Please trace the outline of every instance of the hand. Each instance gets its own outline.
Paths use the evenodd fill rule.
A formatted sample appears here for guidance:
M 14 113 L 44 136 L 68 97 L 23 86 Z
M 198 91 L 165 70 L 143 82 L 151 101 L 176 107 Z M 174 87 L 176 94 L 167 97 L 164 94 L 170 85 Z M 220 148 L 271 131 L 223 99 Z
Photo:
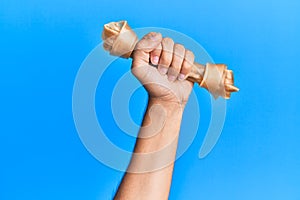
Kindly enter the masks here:
M 193 86 L 193 83 L 185 79 L 190 72 L 194 61 L 194 54 L 190 51 L 184 48 L 181 44 L 177 44 L 170 38 L 163 38 L 160 33 L 151 32 L 143 37 L 137 44 L 133 55 L 132 72 L 143 85 L 149 94 L 149 98 L 167 102 L 177 102 L 184 105 L 187 101 Z M 153 67 L 157 65 L 157 68 Z

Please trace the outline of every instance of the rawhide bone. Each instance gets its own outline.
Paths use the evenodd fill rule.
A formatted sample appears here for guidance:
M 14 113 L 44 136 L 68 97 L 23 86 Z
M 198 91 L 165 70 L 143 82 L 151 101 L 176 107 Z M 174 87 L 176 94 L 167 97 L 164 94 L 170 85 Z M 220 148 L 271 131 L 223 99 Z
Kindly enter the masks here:
M 207 63 L 205 66 L 201 64 L 195 62 L 190 73 L 188 75 L 187 79 L 193 82 L 198 83 L 200 87 L 207 89 L 216 99 L 220 96 L 226 99 L 230 98 L 232 92 L 236 92 L 240 90 L 234 86 L 234 78 L 232 70 L 228 70 L 226 64 L 217 64 Z M 111 55 L 117 56 L 125 58 L 130 58 L 137 42 L 138 42 L 138 38 L 134 31 L 128 25 L 127 21 L 121 21 L 117 22 L 112 22 L 104 25 L 104 29 L 102 34 L 102 38 L 104 41 L 103 46 L 105 50 L 109 51 Z

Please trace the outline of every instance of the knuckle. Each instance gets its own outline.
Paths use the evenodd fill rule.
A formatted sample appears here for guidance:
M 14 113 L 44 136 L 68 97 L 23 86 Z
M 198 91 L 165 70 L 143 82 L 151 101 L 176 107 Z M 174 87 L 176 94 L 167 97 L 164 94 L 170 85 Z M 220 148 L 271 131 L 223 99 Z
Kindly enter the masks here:
M 183 62 L 177 61 L 173 61 L 172 63 L 172 67 L 178 71 L 180 71 L 180 70 L 182 63 Z
M 193 52 L 189 50 L 186 50 L 186 57 L 191 60 L 194 60 L 195 56 Z
M 167 55 L 169 54 L 164 53 L 161 57 L 160 60 L 160 64 L 168 66 L 170 65 L 172 60 L 171 56 Z
M 162 44 L 166 46 L 170 46 L 175 44 L 174 43 L 173 39 L 169 38 L 170 37 L 166 37 L 162 39 Z
M 192 68 L 193 65 L 191 65 L 193 64 L 186 61 L 183 63 L 183 69 L 182 70 L 186 72 L 190 72 Z
M 141 40 L 136 44 L 135 49 L 136 50 L 142 50 L 146 48 L 147 46 L 147 45 L 146 41 L 142 39 L 143 40 Z
M 181 44 L 176 43 L 174 46 L 174 49 L 180 52 L 184 52 L 185 51 L 185 47 Z
M 172 69 L 173 67 L 175 71 L 176 69 L 176 72 L 179 72 L 182 66 L 182 60 L 178 59 L 179 60 L 175 59 L 172 61 Z
M 194 62 L 195 56 L 193 52 L 189 50 L 186 50 L 185 56 L 185 60 L 190 64 L 193 64 Z
M 172 65 L 172 68 L 175 74 L 179 74 L 179 73 L 181 69 L 182 68 L 178 65 Z
M 154 54 L 161 54 L 162 48 L 161 44 L 159 44 L 159 46 L 155 49 L 153 51 Z
M 189 64 L 189 66 L 188 64 L 186 68 L 188 71 L 192 71 L 191 70 L 193 66 L 193 64 Z
M 169 75 L 178 76 L 178 75 L 180 71 L 181 70 L 179 70 L 173 66 L 171 66 L 168 71 L 168 73 Z
M 176 60 L 183 60 L 185 57 L 185 49 L 183 45 L 179 44 L 175 44 L 174 47 L 174 53 Z
M 155 36 L 157 34 L 154 32 L 149 32 L 148 34 L 144 35 L 143 39 L 150 39 L 150 38 Z

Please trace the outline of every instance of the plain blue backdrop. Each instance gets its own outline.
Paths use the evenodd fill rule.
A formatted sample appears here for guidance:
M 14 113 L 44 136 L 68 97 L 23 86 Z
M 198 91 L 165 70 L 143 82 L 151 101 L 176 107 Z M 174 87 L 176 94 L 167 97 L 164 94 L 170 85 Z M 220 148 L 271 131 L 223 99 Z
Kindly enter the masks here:
M 32 0 L 18 1 L 1 0 L 0 5 L 0 170 L 0 200 L 39 199 L 111 199 L 123 174 L 105 166 L 91 156 L 82 144 L 75 129 L 72 113 L 72 90 L 76 74 L 82 62 L 92 49 L 101 42 L 100 36 L 103 24 L 124 19 L 128 20 L 133 28 L 153 26 L 168 28 L 184 33 L 200 43 L 216 62 L 226 63 L 235 73 L 235 83 L 242 89 L 228 101 L 226 122 L 221 137 L 213 151 L 204 159 L 199 159 L 198 154 L 210 117 L 209 94 L 202 90 L 200 96 L 201 118 L 203 125 L 189 149 L 176 163 L 170 195 L 170 199 L 197 199 L 216 200 L 223 199 L 234 200 L 245 199 L 300 200 L 300 194 L 300 122 L 299 118 L 300 88 L 298 81 L 300 70 L 299 63 L 300 47 L 300 0 L 264 0 L 240 1 L 236 0 L 218 1 L 189 1 L 108 1 Z M 116 63 L 126 71 L 130 66 L 130 61 L 121 60 Z M 140 120 L 143 109 L 137 106 L 130 109 Z M 133 141 L 120 145 L 130 149 L 133 145 Z M 110 121 L 112 133 L 117 129 Z M 104 115 L 110 115 L 109 110 Z

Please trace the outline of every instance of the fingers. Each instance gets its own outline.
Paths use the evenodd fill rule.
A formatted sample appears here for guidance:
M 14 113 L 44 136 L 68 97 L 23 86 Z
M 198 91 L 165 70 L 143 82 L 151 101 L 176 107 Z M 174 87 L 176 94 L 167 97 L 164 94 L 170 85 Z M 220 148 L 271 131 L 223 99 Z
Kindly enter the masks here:
M 161 46 L 162 44 L 162 50 L 160 60 L 159 58 L 158 71 L 163 75 L 165 75 L 167 73 L 170 66 L 172 62 L 173 56 L 174 41 L 170 38 L 163 38 L 162 41 Z
M 163 75 L 167 75 L 169 81 L 173 82 L 176 80 L 182 81 L 186 79 L 192 68 L 194 61 L 194 55 L 191 51 L 186 49 L 183 45 L 175 43 L 170 37 L 162 38 L 162 35 L 159 33 L 151 32 L 143 37 L 137 44 L 133 55 L 133 59 L 132 70 L 137 66 L 144 66 L 150 62 L 154 65 L 156 65 L 159 72 Z M 144 71 L 140 69 L 139 71 Z
M 151 52 L 156 49 L 160 46 L 162 39 L 162 35 L 159 33 L 153 32 L 151 32 L 146 35 L 136 44 L 135 49 L 133 55 L 133 63 L 132 68 L 135 68 L 136 66 L 140 66 L 143 64 L 149 63 L 149 58 L 150 52 Z
M 192 51 L 185 49 L 184 45 L 174 43 L 174 41 L 170 38 L 167 37 L 162 39 L 161 45 L 160 45 L 155 49 L 151 52 L 151 56 L 150 60 L 153 65 L 157 65 L 158 63 L 158 70 L 162 75 L 166 75 L 167 73 L 168 79 L 169 81 L 173 82 L 177 79 L 181 81 L 187 78 L 187 76 L 191 70 L 194 62 L 194 55 Z
M 179 44 L 175 44 L 173 50 L 173 57 L 171 65 L 168 71 L 168 80 L 172 82 L 176 80 L 178 76 L 182 66 L 185 54 L 185 49 L 183 45 Z
M 149 53 L 158 47 L 158 45 L 161 43 L 162 37 L 161 33 L 151 32 L 147 34 L 136 44 L 135 51 L 143 51 L 147 53 Z
M 153 65 L 158 65 L 159 59 L 161 55 L 162 47 L 162 46 L 160 43 L 159 45 L 156 49 L 151 52 L 150 56 L 150 60 Z
M 180 73 L 178 77 L 178 80 L 182 81 L 183 80 L 184 80 L 192 69 L 192 67 L 194 63 L 194 59 L 195 57 L 192 51 L 188 50 L 185 51 L 185 56 L 182 66 Z

